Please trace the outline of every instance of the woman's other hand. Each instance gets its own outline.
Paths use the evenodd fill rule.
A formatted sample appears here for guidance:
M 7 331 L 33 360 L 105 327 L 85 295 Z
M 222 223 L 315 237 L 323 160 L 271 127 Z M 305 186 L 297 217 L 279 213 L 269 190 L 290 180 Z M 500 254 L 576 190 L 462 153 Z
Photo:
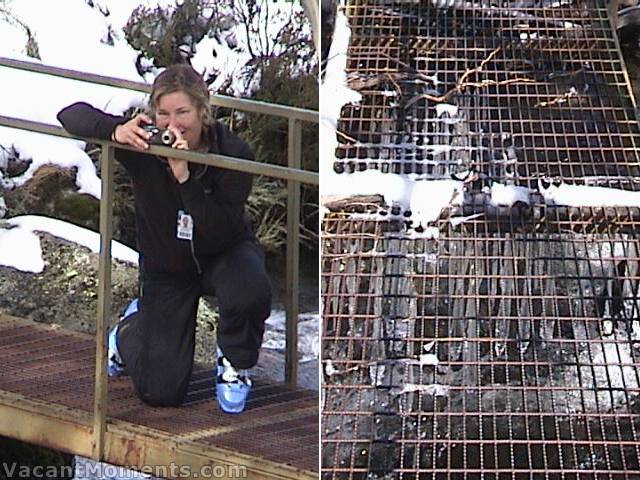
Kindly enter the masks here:
M 140 113 L 135 116 L 130 120 L 123 124 L 117 125 L 112 135 L 112 139 L 118 143 L 130 145 L 144 151 L 150 147 L 147 141 L 152 134 L 146 131 L 142 127 L 147 124 L 152 124 L 152 120 L 147 115 Z
M 174 176 L 179 183 L 185 183 L 189 178 L 188 162 L 185 160 L 168 158 L 169 165 Z M 169 125 L 168 129 L 174 134 L 176 139 L 172 145 L 172 148 L 185 150 L 189 150 L 189 146 L 187 140 L 182 135 L 179 129 Z

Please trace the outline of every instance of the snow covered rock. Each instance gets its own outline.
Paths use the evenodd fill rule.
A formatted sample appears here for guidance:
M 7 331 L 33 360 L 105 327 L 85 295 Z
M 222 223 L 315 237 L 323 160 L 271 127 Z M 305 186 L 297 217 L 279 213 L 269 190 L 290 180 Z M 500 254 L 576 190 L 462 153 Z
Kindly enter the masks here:
M 37 245 L 27 231 L 19 227 L 0 228 L 0 250 L 5 251 L 13 251 L 14 263 L 18 255 L 16 250 L 4 244 L 9 235 L 24 237 L 18 239 L 23 250 L 31 247 L 42 252 L 39 260 L 35 255 L 37 250 L 29 260 L 26 255 L 15 267 L 0 265 L 0 312 L 45 323 L 59 324 L 66 328 L 86 332 L 93 332 L 97 309 L 98 255 L 87 248 L 47 233 L 36 233 L 40 241 Z M 115 322 L 119 313 L 137 292 L 137 267 L 131 263 L 114 260 L 112 266 L 112 310 L 111 321 Z M 3 264 L 8 259 L 0 260 Z

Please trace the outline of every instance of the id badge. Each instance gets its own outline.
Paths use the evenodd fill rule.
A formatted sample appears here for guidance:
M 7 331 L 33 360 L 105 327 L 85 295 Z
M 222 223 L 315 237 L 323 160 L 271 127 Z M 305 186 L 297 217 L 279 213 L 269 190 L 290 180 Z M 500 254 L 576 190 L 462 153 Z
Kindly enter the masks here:
M 177 238 L 184 240 L 192 240 L 193 236 L 193 220 L 191 216 L 182 210 L 178 210 L 177 227 Z

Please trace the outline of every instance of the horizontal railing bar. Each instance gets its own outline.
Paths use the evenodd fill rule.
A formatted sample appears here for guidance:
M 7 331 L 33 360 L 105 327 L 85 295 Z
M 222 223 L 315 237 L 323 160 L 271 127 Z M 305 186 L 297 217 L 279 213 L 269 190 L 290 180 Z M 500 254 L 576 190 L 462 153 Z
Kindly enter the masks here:
M 148 93 L 151 91 L 151 86 L 145 83 L 111 77 L 64 68 L 51 66 L 4 57 L 0 57 L 0 66 L 19 69 L 32 72 L 45 74 L 87 82 Z M 214 94 L 210 100 L 211 104 L 222 107 L 237 109 L 254 113 L 258 113 L 297 119 L 313 123 L 319 123 L 319 115 L 317 111 L 259 101 Z
M 241 99 L 228 96 L 213 94 L 210 101 L 214 105 L 227 108 L 233 108 L 251 112 L 277 116 L 288 118 L 293 118 L 312 123 L 319 123 L 319 114 L 317 111 L 259 101 L 247 99 Z
M 169 155 L 173 158 L 186 160 L 197 163 L 281 179 L 298 181 L 306 184 L 319 185 L 319 173 L 268 164 L 216 154 L 204 154 L 190 151 L 173 149 L 168 147 L 152 146 L 145 153 L 165 156 Z M 2 126 L 62 137 L 77 139 L 102 145 L 108 145 L 134 151 L 141 151 L 133 147 L 106 140 L 73 136 L 60 127 L 28 120 L 12 118 L 0 115 L 0 126 Z

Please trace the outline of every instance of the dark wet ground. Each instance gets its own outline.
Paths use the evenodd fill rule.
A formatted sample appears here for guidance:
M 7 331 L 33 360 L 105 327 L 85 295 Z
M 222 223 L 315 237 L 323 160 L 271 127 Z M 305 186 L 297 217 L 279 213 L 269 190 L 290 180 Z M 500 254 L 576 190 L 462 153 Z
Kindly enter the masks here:
M 319 303 L 319 285 L 318 281 L 319 263 L 317 252 L 301 252 L 300 259 L 300 274 L 299 292 L 300 312 L 317 312 Z M 284 309 L 285 296 L 286 290 L 286 268 L 284 258 L 267 259 L 267 269 L 273 283 L 274 302 L 273 309 Z

